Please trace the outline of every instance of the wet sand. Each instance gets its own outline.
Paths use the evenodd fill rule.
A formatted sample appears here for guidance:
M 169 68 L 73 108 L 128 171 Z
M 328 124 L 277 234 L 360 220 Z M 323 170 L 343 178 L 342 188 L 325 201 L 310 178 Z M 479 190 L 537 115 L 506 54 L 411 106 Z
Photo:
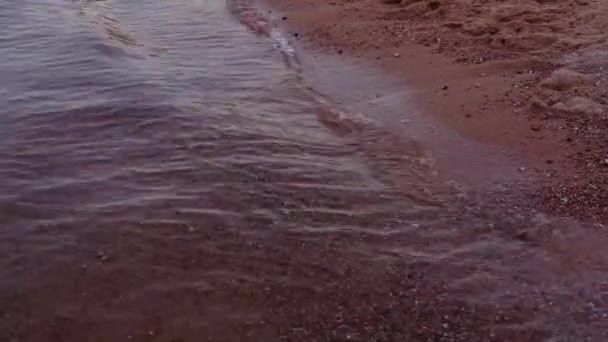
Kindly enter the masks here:
M 602 64 L 607 51 L 604 30 L 607 24 L 605 3 L 597 1 L 506 2 L 420 1 L 390 1 L 370 0 L 348 1 L 318 1 L 267 0 L 262 2 L 274 11 L 276 23 L 307 49 L 333 55 L 361 58 L 381 67 L 389 74 L 401 76 L 416 92 L 410 98 L 421 110 L 469 138 L 516 151 L 531 163 L 520 167 L 522 171 L 534 174 L 540 187 L 530 193 L 530 197 L 546 210 L 587 220 L 605 221 L 608 217 L 608 201 L 603 194 L 608 180 L 608 151 L 604 142 L 605 121 L 605 69 Z

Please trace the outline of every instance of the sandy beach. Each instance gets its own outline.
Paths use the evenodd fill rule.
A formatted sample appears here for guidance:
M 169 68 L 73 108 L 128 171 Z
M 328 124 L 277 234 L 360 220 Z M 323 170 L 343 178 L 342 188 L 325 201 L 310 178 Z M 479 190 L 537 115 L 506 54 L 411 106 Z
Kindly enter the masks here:
M 608 55 L 604 28 L 608 25 L 607 6 L 601 1 L 406 1 L 390 0 L 326 1 L 264 0 L 264 5 L 271 9 L 279 26 L 290 34 L 290 38 L 322 53 L 360 58 L 380 66 L 390 74 L 399 74 L 416 92 L 414 103 L 427 114 L 434 117 L 468 138 L 517 151 L 536 165 L 530 170 L 543 184 L 529 196 L 545 210 L 590 221 L 605 221 L 608 217 L 608 203 L 604 190 L 608 181 L 608 149 L 605 144 L 606 114 L 605 88 L 607 71 L 603 65 Z

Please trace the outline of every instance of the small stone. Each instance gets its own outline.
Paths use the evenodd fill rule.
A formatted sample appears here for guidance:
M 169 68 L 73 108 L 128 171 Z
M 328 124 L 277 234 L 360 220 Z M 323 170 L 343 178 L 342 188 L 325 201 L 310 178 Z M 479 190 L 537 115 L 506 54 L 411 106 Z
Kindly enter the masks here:
M 476 88 L 480 88 L 481 86 L 481 84 L 479 83 L 474 83 L 474 85 Z
M 101 260 L 102 261 L 107 261 L 109 258 L 110 257 L 106 255 L 103 251 L 99 251 L 97 254 L 97 258 Z
M 535 125 L 531 127 L 531 130 L 535 132 L 537 132 L 541 130 L 541 126 L 539 125 Z
M 400 52 L 399 54 L 398 52 L 393 55 L 393 56 L 397 58 L 400 57 Z
M 288 17 L 284 16 L 283 15 L 282 20 L 287 20 L 287 18 Z
M 521 166 L 523 167 L 519 167 L 518 170 L 518 171 L 522 172 L 525 171 L 525 167 Z
M 449 86 L 448 88 L 448 85 L 444 85 L 442 88 L 442 90 L 448 90 Z
M 468 113 L 464 116 L 467 118 L 471 118 L 473 115 L 470 113 Z

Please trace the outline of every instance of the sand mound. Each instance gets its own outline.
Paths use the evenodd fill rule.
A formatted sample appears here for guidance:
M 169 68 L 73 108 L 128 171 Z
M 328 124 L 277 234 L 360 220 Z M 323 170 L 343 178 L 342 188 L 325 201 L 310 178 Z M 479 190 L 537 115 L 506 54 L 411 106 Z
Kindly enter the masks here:
M 564 68 L 556 70 L 552 73 L 550 77 L 541 82 L 540 85 L 554 90 L 561 91 L 569 89 L 575 86 L 584 84 L 589 81 L 589 77 L 585 75 L 569 69 Z
M 553 105 L 552 108 L 563 112 L 569 113 L 592 114 L 600 114 L 604 111 L 604 107 L 599 103 L 585 97 L 577 96 L 569 99 L 564 102 L 558 102 Z

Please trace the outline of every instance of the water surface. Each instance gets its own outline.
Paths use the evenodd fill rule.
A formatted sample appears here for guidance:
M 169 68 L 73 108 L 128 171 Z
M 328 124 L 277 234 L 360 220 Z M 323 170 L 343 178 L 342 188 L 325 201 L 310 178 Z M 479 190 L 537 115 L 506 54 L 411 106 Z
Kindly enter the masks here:
M 552 234 L 557 228 L 575 226 L 491 198 L 497 194 L 470 194 L 451 183 L 437 180 L 433 160 L 421 142 L 384 132 L 380 126 L 332 106 L 332 101 L 315 92 L 267 36 L 252 32 L 251 9 L 219 0 L 79 1 L 21 0 L 0 3 L 0 75 L 0 306 L 0 341 L 294 341 L 537 341 L 557 335 L 558 340 L 606 340 L 606 289 L 603 264 L 597 253 L 572 253 L 583 249 L 600 250 L 584 238 Z

